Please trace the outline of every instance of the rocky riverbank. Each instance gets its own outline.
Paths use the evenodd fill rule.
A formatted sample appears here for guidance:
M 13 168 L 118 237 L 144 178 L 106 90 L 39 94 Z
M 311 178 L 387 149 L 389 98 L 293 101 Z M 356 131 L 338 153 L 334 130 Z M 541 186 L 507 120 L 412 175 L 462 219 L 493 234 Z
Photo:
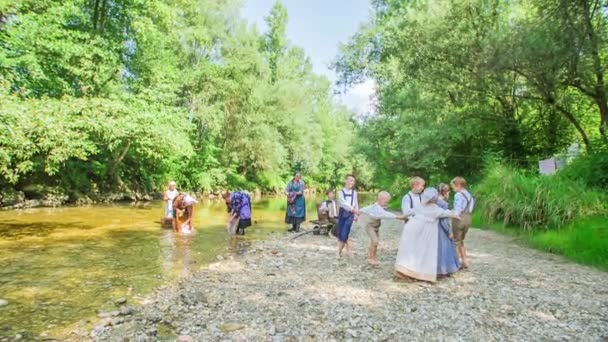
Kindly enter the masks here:
M 124 202 L 146 202 L 162 198 L 162 194 L 158 193 L 144 193 L 133 191 L 117 191 L 102 193 L 96 193 L 84 194 L 75 192 L 71 192 L 55 187 L 49 187 L 41 185 L 27 186 L 26 188 L 19 190 L 8 188 L 0 191 L 0 209 L 4 210 L 34 208 L 37 207 L 59 207 L 67 204 L 78 205 L 83 205 L 101 203 Z
M 0 190 L 0 210 L 25 209 L 39 207 L 59 207 L 67 204 L 74 205 L 84 205 L 104 203 L 125 202 L 137 203 L 138 202 L 148 202 L 154 200 L 162 199 L 163 194 L 159 192 L 122 191 L 114 191 L 102 193 L 90 193 L 86 194 L 65 190 L 60 188 L 41 185 L 32 185 L 19 190 L 8 188 Z M 219 199 L 224 190 L 219 190 L 212 192 L 189 192 L 197 198 L 214 200 Z M 252 196 L 257 197 L 264 195 L 277 195 L 277 192 L 263 192 L 258 189 L 252 192 Z M 307 189 L 305 193 L 309 196 L 313 196 L 317 193 L 316 189 Z
M 95 341 L 141 341 L 174 340 L 182 341 L 245 340 L 437 340 L 570 340 L 598 341 L 608 339 L 608 273 L 570 263 L 559 257 L 542 253 L 517 245 L 509 238 L 485 231 L 473 230 L 468 238 L 472 268 L 435 284 L 393 281 L 392 269 L 400 232 L 400 225 L 390 224 L 381 229 L 380 268 L 370 268 L 365 264 L 364 247 L 365 240 L 360 229 L 355 233 L 356 255 L 339 260 L 335 258 L 334 241 L 330 238 L 310 234 L 293 240 L 288 236 L 257 242 L 244 255 L 235 257 L 219 256 L 216 261 L 181 283 L 158 290 L 140 307 L 127 315 L 117 314 L 120 319 L 103 319 L 89 335 Z

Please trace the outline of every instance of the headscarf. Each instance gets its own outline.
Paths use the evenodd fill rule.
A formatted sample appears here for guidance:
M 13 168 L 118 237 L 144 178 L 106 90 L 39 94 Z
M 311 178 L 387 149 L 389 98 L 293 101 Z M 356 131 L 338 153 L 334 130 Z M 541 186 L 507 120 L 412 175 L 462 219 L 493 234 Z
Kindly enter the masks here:
M 198 203 L 198 201 L 189 195 L 186 195 L 183 200 L 183 202 L 185 206 L 189 206 L 193 204 Z
M 426 188 L 422 194 L 421 199 L 422 204 L 426 204 L 432 201 L 436 201 L 438 198 L 438 192 L 435 188 L 431 187 L 427 188 Z

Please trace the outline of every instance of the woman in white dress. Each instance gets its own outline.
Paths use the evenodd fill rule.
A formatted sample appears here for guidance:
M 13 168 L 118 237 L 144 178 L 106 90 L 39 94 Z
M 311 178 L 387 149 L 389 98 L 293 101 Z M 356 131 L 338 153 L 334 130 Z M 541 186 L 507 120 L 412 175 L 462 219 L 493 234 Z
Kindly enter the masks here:
M 414 207 L 414 216 L 405 224 L 400 241 L 395 267 L 397 277 L 408 277 L 424 281 L 435 282 L 437 278 L 437 257 L 438 235 L 438 222 L 439 218 L 450 217 L 458 219 L 459 215 L 453 211 L 443 209 L 436 204 L 438 197 L 438 191 L 434 188 L 428 188 L 422 193 L 421 204 Z

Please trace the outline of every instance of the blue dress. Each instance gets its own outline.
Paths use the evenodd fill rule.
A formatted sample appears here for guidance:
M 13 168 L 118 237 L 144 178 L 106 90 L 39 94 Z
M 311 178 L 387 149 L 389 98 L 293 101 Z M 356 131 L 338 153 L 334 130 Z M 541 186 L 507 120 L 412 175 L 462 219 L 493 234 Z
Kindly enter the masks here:
M 456 272 L 460 268 L 453 241 L 448 238 L 452 231 L 449 218 L 442 218 L 439 220 L 438 235 L 438 251 L 437 256 L 438 260 L 437 265 L 437 275 L 447 275 Z M 448 209 L 448 203 L 440 198 L 436 204 L 443 209 Z
M 285 222 L 293 225 L 297 225 L 306 220 L 306 211 L 305 198 L 303 194 L 299 195 L 294 194 L 295 198 L 293 199 L 292 203 L 289 203 L 289 195 L 288 200 L 286 213 Z M 303 181 L 299 181 L 298 183 L 291 181 L 287 186 L 287 192 L 291 194 L 303 191 L 305 186 Z

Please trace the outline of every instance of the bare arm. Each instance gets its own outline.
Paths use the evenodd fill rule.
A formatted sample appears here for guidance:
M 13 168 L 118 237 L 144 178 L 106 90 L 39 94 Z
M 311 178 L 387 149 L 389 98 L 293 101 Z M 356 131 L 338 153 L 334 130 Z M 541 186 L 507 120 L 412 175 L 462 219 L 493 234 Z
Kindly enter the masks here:
M 447 210 L 441 209 L 441 210 L 438 217 L 443 218 L 452 218 L 460 220 L 460 215 L 458 212 L 451 210 Z

